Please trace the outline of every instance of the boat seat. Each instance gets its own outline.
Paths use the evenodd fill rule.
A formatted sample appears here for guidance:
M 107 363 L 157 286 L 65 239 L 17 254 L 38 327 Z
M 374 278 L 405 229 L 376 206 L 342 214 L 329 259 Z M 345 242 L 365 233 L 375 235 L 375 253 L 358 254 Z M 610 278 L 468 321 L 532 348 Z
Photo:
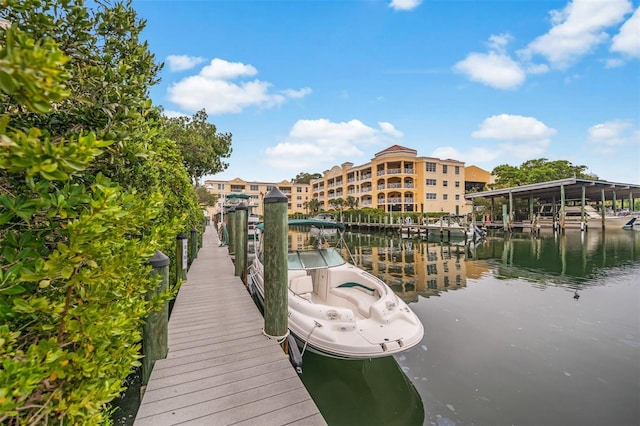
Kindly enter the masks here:
M 369 291 L 373 294 L 375 291 L 375 289 L 359 283 L 353 282 L 347 282 L 339 285 L 337 288 L 349 288 L 358 287 Z
M 379 296 L 373 294 L 369 294 L 367 290 L 374 291 L 368 287 L 363 285 L 353 285 L 351 286 L 339 286 L 330 290 L 330 293 L 336 296 L 347 300 L 357 307 L 358 312 L 365 318 L 370 318 L 370 308 L 373 303 L 379 299 Z M 356 284 L 355 282 L 350 284 Z
M 313 284 L 312 277 L 307 275 L 299 276 L 291 279 L 289 283 L 289 287 L 293 293 L 297 295 L 306 299 L 310 299 L 313 292 Z

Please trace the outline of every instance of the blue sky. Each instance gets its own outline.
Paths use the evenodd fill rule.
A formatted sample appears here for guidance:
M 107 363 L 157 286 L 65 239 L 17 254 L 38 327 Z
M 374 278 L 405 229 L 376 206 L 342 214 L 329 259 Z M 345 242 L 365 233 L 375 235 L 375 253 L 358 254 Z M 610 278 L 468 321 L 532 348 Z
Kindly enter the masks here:
M 163 106 L 168 115 L 190 115 L 204 108 L 219 131 L 233 133 L 233 151 L 228 169 L 212 178 L 275 182 L 291 179 L 301 172 L 321 172 L 347 161 L 358 165 L 368 162 L 375 153 L 395 144 L 417 149 L 419 156 L 451 158 L 489 170 L 504 163 L 517 166 L 530 159 L 568 160 L 576 165 L 585 165 L 603 180 L 640 184 L 640 0 L 584 0 L 562 1 L 528 0 L 439 1 L 421 0 L 365 1 L 354 0 L 312 1 L 186 1 L 134 0 L 133 6 L 148 25 L 143 34 L 158 62 L 165 62 L 161 83 L 150 90 L 154 103 Z

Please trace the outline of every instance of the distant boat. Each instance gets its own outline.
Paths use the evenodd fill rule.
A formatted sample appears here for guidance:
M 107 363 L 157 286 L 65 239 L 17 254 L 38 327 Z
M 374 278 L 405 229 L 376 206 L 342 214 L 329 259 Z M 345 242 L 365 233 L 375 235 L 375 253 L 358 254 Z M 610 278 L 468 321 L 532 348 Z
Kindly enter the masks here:
M 311 218 L 313 220 L 318 220 L 332 222 L 334 223 L 337 222 L 337 221 L 334 215 L 327 213 L 321 213 Z
M 584 205 L 584 216 L 586 225 L 590 227 L 595 226 L 601 226 L 602 222 L 602 214 L 591 205 Z M 565 216 L 565 224 L 580 224 L 582 221 L 582 206 L 565 206 L 564 210 Z M 605 213 L 605 226 L 609 227 L 623 226 L 633 217 L 630 212 L 623 215 L 618 215 L 611 213 Z M 551 204 L 542 204 L 538 212 L 538 222 L 549 222 L 554 221 L 554 212 Z M 556 205 L 556 217 L 560 212 L 560 207 Z M 557 216 L 555 220 L 560 220 Z
M 640 218 L 636 217 L 632 217 L 622 228 L 624 230 L 631 230 L 640 231 Z

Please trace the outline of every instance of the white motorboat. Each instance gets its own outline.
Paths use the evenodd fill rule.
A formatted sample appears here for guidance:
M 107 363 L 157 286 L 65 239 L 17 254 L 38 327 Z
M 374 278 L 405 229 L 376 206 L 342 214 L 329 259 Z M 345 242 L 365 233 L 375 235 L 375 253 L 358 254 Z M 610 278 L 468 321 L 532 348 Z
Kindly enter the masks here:
M 408 350 L 421 342 L 424 332 L 422 323 L 412 310 L 382 280 L 346 261 L 335 247 L 327 247 L 324 239 L 318 238 L 319 243 L 310 249 L 290 250 L 288 256 L 288 328 L 303 351 L 310 350 L 329 357 L 352 359 L 366 359 L 388 356 Z M 260 247 L 249 268 L 249 274 L 259 300 L 264 301 L 264 277 L 263 252 Z M 345 227 L 339 223 L 310 219 L 291 220 L 289 226 L 314 227 L 318 229 L 338 229 L 341 242 Z M 264 224 L 259 224 L 258 229 L 264 229 Z
M 628 230 L 640 231 L 640 218 L 636 217 L 632 217 L 621 229 Z
M 583 210 L 581 206 L 577 205 L 565 206 L 565 224 L 569 226 L 579 226 L 583 219 Z M 555 221 L 559 221 L 560 206 L 556 206 L 554 211 L 553 205 L 545 204 L 540 206 L 538 214 L 538 221 L 541 223 Z M 599 227 L 602 223 L 602 217 L 601 212 L 597 210 L 591 205 L 584 205 L 584 223 L 589 227 Z M 619 215 L 615 214 L 611 212 L 605 212 L 604 222 L 606 227 L 622 227 L 633 217 L 630 213 Z

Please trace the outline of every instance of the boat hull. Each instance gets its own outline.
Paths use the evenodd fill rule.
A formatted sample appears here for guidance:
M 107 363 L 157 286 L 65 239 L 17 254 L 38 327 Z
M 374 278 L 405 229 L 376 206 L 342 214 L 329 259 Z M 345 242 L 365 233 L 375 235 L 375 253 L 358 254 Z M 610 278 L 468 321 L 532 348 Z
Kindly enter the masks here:
M 417 345 L 422 341 L 424 330 L 422 323 L 403 301 L 398 298 L 386 284 L 364 271 L 348 263 L 343 266 L 308 272 L 317 278 L 323 275 L 327 276 L 358 277 L 362 286 L 380 286 L 375 289 L 383 294 L 369 306 L 365 302 L 370 297 L 373 301 L 374 296 L 368 295 L 352 280 L 352 286 L 330 286 L 326 290 L 323 300 L 319 300 L 320 296 L 316 293 L 302 297 L 295 294 L 289 287 L 288 296 L 288 326 L 298 345 L 304 351 L 308 350 L 325 356 L 342 359 L 369 359 L 390 356 L 407 350 Z M 250 268 L 250 278 L 258 301 L 264 306 L 264 288 L 261 262 L 256 257 Z

